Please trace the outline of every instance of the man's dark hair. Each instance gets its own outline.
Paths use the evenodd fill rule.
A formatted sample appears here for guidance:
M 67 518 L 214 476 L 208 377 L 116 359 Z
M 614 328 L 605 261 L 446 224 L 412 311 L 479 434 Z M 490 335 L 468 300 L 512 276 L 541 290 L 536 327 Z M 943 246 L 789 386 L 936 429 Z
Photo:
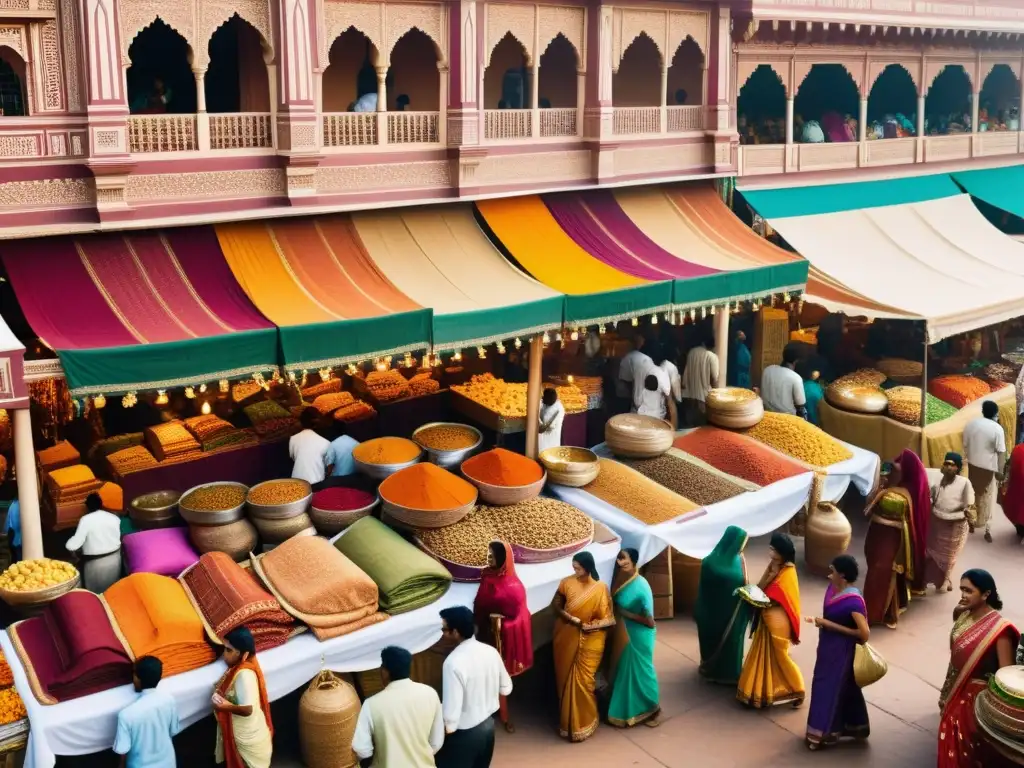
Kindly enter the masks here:
M 834 558 L 831 564 L 834 570 L 850 584 L 855 583 L 859 575 L 859 566 L 856 559 L 852 556 L 847 554 L 843 554 Z
M 985 418 L 992 419 L 997 418 L 999 411 L 998 405 L 994 401 L 986 400 L 982 404 L 982 413 Z
M 644 384 L 646 391 L 657 392 L 659 388 L 659 384 L 657 376 L 653 374 L 648 374 L 645 378 Z
M 714 348 L 715 344 L 714 328 L 709 324 L 704 326 L 701 332 L 701 342 L 704 347 L 710 350 Z
M 444 609 L 440 611 L 440 616 L 451 630 L 457 632 L 462 640 L 466 640 L 472 638 L 475 632 L 474 613 L 470 608 L 463 606 L 455 606 Z
M 89 493 L 85 501 L 85 504 L 88 512 L 94 512 L 103 509 L 103 502 L 101 496 L 97 493 Z
M 389 678 L 393 681 L 408 679 L 410 675 L 412 656 L 408 650 L 397 646 L 387 646 L 381 650 L 381 659 L 383 668 L 387 671 Z
M 348 435 L 349 430 L 346 422 L 338 420 L 334 420 L 334 428 L 333 433 L 335 439 Z
M 792 346 L 786 346 L 783 351 L 783 363 L 787 365 L 796 365 L 800 358 L 798 350 Z
M 544 389 L 542 396 L 542 400 L 544 404 L 550 406 L 555 404 L 559 400 L 557 390 L 553 387 L 548 387 Z
M 144 656 L 137 659 L 134 665 L 134 671 L 139 680 L 142 689 L 144 690 L 156 688 L 162 677 L 163 666 L 161 660 L 153 656 Z
M 300 424 L 303 429 L 315 429 L 320 417 L 320 412 L 315 408 L 311 406 L 303 409 L 300 415 Z

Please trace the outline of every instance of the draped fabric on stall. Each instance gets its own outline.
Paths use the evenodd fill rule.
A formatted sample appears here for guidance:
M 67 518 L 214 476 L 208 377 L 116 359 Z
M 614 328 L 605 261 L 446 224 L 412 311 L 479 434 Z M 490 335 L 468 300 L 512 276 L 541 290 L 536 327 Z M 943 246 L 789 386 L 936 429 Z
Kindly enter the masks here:
M 742 192 L 750 204 L 798 251 L 833 282 L 832 286 L 850 292 L 838 306 L 830 305 L 829 297 L 809 293 L 808 298 L 834 310 L 860 306 L 859 314 L 878 317 L 895 316 L 926 320 L 929 342 L 1024 315 L 1024 246 L 994 228 L 947 174 L 886 181 L 780 189 L 753 189 Z M 895 309 L 896 314 L 876 309 L 879 305 Z M 858 297 L 869 297 L 871 304 L 861 304 Z
M 277 330 L 257 310 L 232 278 L 212 228 L 197 227 L 155 232 L 138 232 L 11 241 L 0 246 L 0 253 L 25 316 L 35 333 L 59 355 L 73 395 L 120 392 L 185 385 L 272 369 L 277 363 Z

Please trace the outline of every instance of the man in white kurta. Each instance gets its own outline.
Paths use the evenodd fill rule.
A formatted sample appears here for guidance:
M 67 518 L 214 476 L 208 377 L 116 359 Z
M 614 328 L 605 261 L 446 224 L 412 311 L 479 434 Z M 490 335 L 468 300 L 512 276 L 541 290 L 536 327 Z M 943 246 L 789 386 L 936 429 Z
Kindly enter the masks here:
M 92 493 L 86 499 L 85 504 L 88 511 L 79 521 L 75 534 L 68 540 L 66 547 L 69 551 L 78 552 L 83 562 L 83 580 L 85 588 L 99 595 L 121 577 L 120 518 L 103 508 L 101 498 L 98 493 Z

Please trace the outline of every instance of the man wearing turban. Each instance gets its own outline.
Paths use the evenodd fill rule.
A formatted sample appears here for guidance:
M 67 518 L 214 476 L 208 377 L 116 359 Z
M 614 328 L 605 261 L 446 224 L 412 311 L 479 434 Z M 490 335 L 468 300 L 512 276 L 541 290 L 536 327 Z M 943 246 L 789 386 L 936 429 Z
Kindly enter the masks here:
M 963 457 L 958 453 L 950 452 L 945 455 L 940 478 L 931 484 L 932 513 L 927 544 L 924 584 L 935 584 L 937 592 L 953 590 L 951 576 L 957 560 L 965 545 L 970 527 L 975 517 L 975 497 L 972 485 L 963 474 Z

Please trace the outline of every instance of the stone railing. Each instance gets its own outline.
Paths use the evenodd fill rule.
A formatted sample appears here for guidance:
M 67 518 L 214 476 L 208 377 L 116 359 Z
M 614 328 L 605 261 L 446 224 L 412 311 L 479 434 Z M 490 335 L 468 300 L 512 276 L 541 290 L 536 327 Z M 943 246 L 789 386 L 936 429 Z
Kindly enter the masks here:
M 575 108 L 549 108 L 551 109 L 539 109 L 540 137 L 577 137 L 579 129 L 579 111 Z
M 377 145 L 377 117 L 375 113 L 344 112 L 346 113 L 326 113 L 322 115 L 323 129 L 323 147 L 339 147 Z
M 661 134 L 662 107 L 615 107 L 613 113 L 613 133 L 620 136 Z
M 670 106 L 666 108 L 667 114 L 667 132 L 673 133 L 703 131 L 705 127 L 705 122 L 704 118 L 705 106 Z
M 197 130 L 197 115 L 183 115 L 133 115 L 128 118 L 128 150 L 133 153 L 148 153 L 193 151 L 198 149 Z
M 485 140 L 504 140 L 527 139 L 532 137 L 532 119 L 533 111 L 529 109 L 504 109 L 500 110 L 485 110 Z
M 223 113 L 209 115 L 210 149 L 240 149 L 273 148 L 272 114 L 268 113 Z
M 439 130 L 439 112 L 387 112 L 386 116 L 387 120 L 387 143 L 392 144 L 431 144 L 438 143 L 440 139 Z

